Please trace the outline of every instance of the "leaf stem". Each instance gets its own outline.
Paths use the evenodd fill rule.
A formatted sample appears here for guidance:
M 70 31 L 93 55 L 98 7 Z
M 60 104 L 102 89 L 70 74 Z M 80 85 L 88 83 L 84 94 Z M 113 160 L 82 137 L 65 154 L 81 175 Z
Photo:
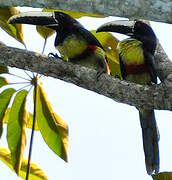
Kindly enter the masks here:
M 42 51 L 42 55 L 44 53 L 47 41 L 47 37 L 44 42 L 43 48 Z
M 32 71 L 32 75 L 33 77 L 31 77 L 24 69 L 24 72 L 31 80 L 34 76 L 34 73 Z
M 26 51 L 27 49 L 26 44 L 25 43 L 21 43 L 24 45 L 25 49 Z
M 44 54 L 45 49 L 47 42 L 47 38 L 45 38 L 44 45 L 43 44 L 42 54 Z M 35 75 L 38 76 L 38 73 Z
M 18 82 L 14 83 L 10 83 L 6 85 L 14 85 L 25 84 L 29 84 L 30 86 L 30 82 Z
M 25 78 L 12 73 L 7 73 L 10 75 L 14 76 L 18 78 L 20 78 L 27 81 L 30 81 L 30 79 Z
M 35 87 L 34 90 L 34 104 L 33 117 L 32 132 L 31 131 L 30 145 L 29 149 L 28 162 L 27 167 L 26 180 L 30 179 L 29 178 L 30 163 L 31 159 L 32 149 L 33 144 L 34 132 L 35 127 L 36 115 L 36 106 L 37 92 L 37 82 L 36 78 L 37 79 L 35 76 L 35 80 L 34 87 Z
M 31 84 L 27 84 L 29 85 L 24 86 L 17 90 L 17 92 L 27 87 L 31 86 Z M 28 90 L 28 92 L 29 92 L 29 91 Z

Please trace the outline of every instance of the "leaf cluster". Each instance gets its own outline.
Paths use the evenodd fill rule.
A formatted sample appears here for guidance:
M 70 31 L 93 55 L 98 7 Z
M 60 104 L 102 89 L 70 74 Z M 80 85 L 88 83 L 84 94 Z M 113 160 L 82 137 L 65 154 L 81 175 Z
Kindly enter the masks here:
M 30 89 L 26 90 L 25 88 L 18 89 L 12 88 L 8 88 L 8 85 L 12 85 L 16 83 L 10 83 L 4 76 L 0 77 L 0 88 L 4 87 L 3 88 L 0 94 L 0 136 L 2 135 L 4 122 L 7 124 L 7 140 L 9 149 L 0 148 L 0 159 L 6 164 L 21 177 L 24 178 L 28 177 L 28 171 L 30 175 L 29 178 L 32 179 L 47 179 L 41 169 L 37 167 L 38 166 L 30 162 L 30 156 L 27 160 L 23 159 L 23 155 L 25 147 L 26 141 L 26 128 L 32 128 L 32 133 L 35 130 L 39 130 L 45 142 L 50 148 L 56 154 L 65 161 L 67 162 L 68 133 L 68 129 L 67 125 L 53 110 L 51 103 L 48 101 L 47 96 L 44 91 L 43 85 L 39 83 L 40 77 L 38 74 L 33 74 L 33 76 L 29 76 L 29 81 L 27 82 Z M 0 8 L 0 26 L 9 34 L 25 46 L 23 38 L 23 32 L 22 25 L 11 25 L 7 23 L 8 19 L 12 16 L 20 12 L 15 8 Z M 28 112 L 26 106 L 28 95 L 31 91 L 33 88 L 33 104 L 34 110 L 33 114 Z M 6 74 L 19 77 L 25 79 L 9 72 L 8 67 L 0 65 L 0 75 Z

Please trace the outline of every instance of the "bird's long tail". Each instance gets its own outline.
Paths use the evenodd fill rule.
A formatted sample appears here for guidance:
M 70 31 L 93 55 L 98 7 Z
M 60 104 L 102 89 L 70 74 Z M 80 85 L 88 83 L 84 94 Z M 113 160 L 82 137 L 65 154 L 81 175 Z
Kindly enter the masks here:
M 147 173 L 150 175 L 153 173 L 158 173 L 159 171 L 159 149 L 158 145 L 159 137 L 158 129 L 156 123 L 154 112 L 154 110 L 147 110 L 139 109 L 140 122 L 142 130 L 143 144 L 144 151 L 145 155 L 145 161 Z

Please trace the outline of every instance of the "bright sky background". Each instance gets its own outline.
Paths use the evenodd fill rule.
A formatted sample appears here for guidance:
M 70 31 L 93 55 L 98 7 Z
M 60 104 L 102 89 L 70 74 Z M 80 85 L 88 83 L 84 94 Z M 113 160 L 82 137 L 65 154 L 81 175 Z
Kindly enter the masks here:
M 137 110 L 131 106 L 116 102 L 108 98 L 76 86 L 75 85 L 51 78 L 44 78 L 45 83 L 44 86 L 48 94 L 48 98 L 53 105 L 56 112 L 68 123 L 69 129 L 69 163 L 67 164 L 52 152 L 44 142 L 39 132 L 35 132 L 32 157 L 32 162 L 36 163 L 45 173 L 49 180 L 97 180 L 112 180 L 116 179 L 125 180 L 133 179 L 146 180 L 151 180 L 152 178 L 147 175 L 145 167 L 142 139 L 140 124 Z M 156 111 L 156 118 L 160 134 L 160 140 L 159 144 L 160 152 L 160 171 L 172 171 L 172 158 L 171 154 L 172 150 L 172 113 L 168 111 Z M 171 60 L 172 58 L 172 50 L 171 52 L 172 42 L 171 35 L 172 29 L 172 25 L 169 25 L 161 23 L 151 23 L 154 30 L 162 45 Z M 24 25 L 25 41 L 28 50 L 39 52 L 43 51 L 42 50 L 44 40 L 36 33 L 34 26 Z M 81 18 L 80 22 L 89 30 L 97 28 L 106 21 L 110 21 L 116 18 L 95 19 Z M 0 160 L 0 180 L 16 180 L 20 179 Z M 4 31 L 0 30 L 1 35 L 0 40 L 9 46 L 23 48 L 21 44 L 5 33 Z M 45 53 L 56 52 L 55 48 L 53 47 L 55 35 L 53 35 L 48 41 Z M 4 139 L 0 141 L 1 146 L 6 146 Z M 6 134 L 5 133 L 6 129 L 4 129 L 3 137 L 1 138 L 5 139 Z M 30 132 L 28 129 L 27 133 L 27 137 L 30 138 Z M 28 151 L 27 149 L 24 156 L 27 157 Z M 32 9 L 24 9 L 24 11 L 28 11 Z M 27 141 L 27 147 L 29 144 L 29 138 Z M 117 33 L 119 39 L 121 39 Z

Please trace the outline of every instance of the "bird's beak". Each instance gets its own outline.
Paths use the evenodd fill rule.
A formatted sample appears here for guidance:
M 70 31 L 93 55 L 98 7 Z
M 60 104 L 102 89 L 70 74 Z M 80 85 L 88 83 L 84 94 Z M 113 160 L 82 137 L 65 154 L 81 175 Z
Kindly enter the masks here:
M 134 31 L 134 29 L 135 21 L 121 20 L 119 21 L 115 21 L 109 22 L 105 24 L 104 24 L 98 28 L 96 32 L 115 32 L 123 34 L 128 35 L 128 36 L 133 35 Z
M 22 13 L 12 16 L 8 21 L 9 24 L 26 24 L 39 25 L 46 26 L 50 28 L 53 27 L 58 26 L 58 22 L 55 18 L 55 16 L 54 12 L 25 12 L 23 13 Z

